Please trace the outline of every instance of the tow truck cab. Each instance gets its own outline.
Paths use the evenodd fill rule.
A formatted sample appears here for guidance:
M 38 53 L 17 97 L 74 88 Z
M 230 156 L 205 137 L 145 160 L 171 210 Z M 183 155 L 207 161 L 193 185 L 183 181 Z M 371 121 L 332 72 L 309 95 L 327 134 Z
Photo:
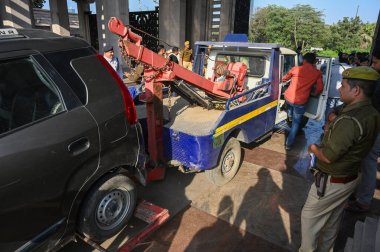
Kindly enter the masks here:
M 278 44 L 260 43 L 232 42 L 207 42 L 201 41 L 195 43 L 196 49 L 193 71 L 209 79 L 214 81 L 216 65 L 232 62 L 242 62 L 247 66 L 246 89 L 250 90 L 270 81 L 270 88 L 267 89 L 267 93 L 260 96 L 263 97 L 271 96 L 272 101 L 277 101 L 277 108 L 275 112 L 275 122 L 269 121 L 265 123 L 274 126 L 285 121 L 287 117 L 286 111 L 282 109 L 285 102 L 284 93 L 288 86 L 287 83 L 282 83 L 282 77 L 293 67 L 298 65 L 298 58 L 296 52 Z M 316 67 L 322 71 L 323 75 L 324 90 L 320 96 L 311 96 L 306 106 L 305 116 L 311 119 L 319 120 L 323 118 L 327 98 L 327 94 L 332 60 L 331 58 L 318 57 Z

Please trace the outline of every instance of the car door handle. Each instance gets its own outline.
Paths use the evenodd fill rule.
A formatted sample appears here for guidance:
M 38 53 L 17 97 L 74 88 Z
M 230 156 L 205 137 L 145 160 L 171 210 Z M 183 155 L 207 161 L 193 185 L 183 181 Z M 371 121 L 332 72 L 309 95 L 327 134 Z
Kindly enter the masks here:
M 68 151 L 72 153 L 74 156 L 82 153 L 88 149 L 89 149 L 90 145 L 88 138 L 84 137 L 75 141 L 68 145 Z

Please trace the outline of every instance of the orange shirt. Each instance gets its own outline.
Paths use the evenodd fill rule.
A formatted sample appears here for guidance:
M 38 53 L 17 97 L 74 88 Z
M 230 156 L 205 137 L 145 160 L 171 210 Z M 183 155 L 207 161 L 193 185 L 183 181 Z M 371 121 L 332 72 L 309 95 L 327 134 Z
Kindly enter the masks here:
M 284 94 L 286 100 L 291 103 L 301 105 L 305 104 L 308 100 L 312 89 L 315 83 L 316 85 L 316 89 L 313 95 L 319 95 L 323 90 L 323 85 L 322 74 L 316 67 L 309 63 L 304 61 L 302 66 L 297 66 L 292 68 L 283 78 L 283 82 L 287 81 L 290 79 L 292 79 L 290 84 Z

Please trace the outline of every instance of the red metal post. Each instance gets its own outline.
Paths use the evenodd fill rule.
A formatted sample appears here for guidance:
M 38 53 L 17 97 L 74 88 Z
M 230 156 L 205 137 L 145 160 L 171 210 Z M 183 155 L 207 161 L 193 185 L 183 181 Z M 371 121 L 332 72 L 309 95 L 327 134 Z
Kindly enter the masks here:
M 148 171 L 148 181 L 152 181 L 159 180 L 163 179 L 165 175 L 165 169 L 163 157 L 163 105 L 162 82 L 156 82 L 156 79 L 148 77 L 155 73 L 155 71 L 151 69 L 145 69 L 144 74 L 146 78 L 145 86 L 146 94 L 147 123 L 148 133 L 148 150 L 150 157 L 151 164 L 153 165 L 152 169 Z

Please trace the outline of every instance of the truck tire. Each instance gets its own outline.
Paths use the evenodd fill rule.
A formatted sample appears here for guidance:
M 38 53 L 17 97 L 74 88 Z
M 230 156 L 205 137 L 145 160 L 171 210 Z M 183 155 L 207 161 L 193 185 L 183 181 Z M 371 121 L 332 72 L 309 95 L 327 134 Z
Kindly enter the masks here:
M 132 216 L 136 205 L 137 195 L 136 189 L 134 183 L 127 176 L 120 174 L 111 174 L 98 181 L 88 193 L 82 205 L 77 226 L 78 232 L 95 241 L 103 241 L 118 233 L 126 224 Z
M 228 140 L 224 147 L 219 160 L 218 164 L 215 168 L 205 171 L 208 178 L 211 182 L 218 186 L 222 186 L 232 180 L 238 171 L 240 166 L 241 156 L 241 149 L 240 142 L 236 138 L 232 137 L 228 139 Z

